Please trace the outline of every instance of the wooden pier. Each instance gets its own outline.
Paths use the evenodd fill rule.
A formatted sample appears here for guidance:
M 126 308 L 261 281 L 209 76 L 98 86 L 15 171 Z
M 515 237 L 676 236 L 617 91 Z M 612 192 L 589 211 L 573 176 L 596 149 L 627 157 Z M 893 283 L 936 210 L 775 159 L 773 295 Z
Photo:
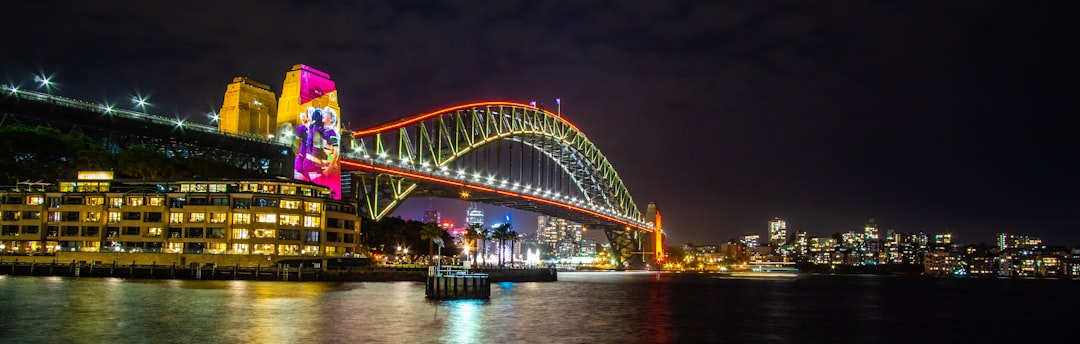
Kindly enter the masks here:
M 449 299 L 489 299 L 491 291 L 490 286 L 490 279 L 488 274 L 480 273 L 471 273 L 466 269 L 460 269 L 432 266 L 430 266 L 426 284 L 426 297 L 430 299 L 446 300 Z

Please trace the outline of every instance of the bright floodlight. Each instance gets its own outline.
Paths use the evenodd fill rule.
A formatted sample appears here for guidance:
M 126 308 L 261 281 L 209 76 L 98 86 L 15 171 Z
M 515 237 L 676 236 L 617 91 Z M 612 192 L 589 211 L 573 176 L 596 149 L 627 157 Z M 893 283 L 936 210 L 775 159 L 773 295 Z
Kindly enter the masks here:
M 136 96 L 132 97 L 132 103 L 142 108 L 145 113 L 145 107 L 149 105 L 146 98 L 139 96 Z
M 41 76 L 35 75 L 34 80 L 39 83 L 43 86 L 48 87 L 52 85 L 52 83 L 49 78 L 48 76 Z

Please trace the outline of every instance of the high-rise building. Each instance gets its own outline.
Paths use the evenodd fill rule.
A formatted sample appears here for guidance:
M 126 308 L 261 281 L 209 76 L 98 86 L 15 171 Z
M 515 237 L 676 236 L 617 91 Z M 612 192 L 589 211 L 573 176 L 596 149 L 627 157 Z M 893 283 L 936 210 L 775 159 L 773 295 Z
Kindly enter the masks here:
M 869 218 L 867 222 L 864 227 L 864 240 L 879 240 L 879 230 L 874 218 Z
M 785 243 L 787 237 L 786 226 L 786 222 L 779 217 L 775 217 L 775 218 L 769 221 L 768 224 L 769 246 L 777 246 L 781 245 Z
M 245 77 L 236 77 L 227 87 L 224 97 L 223 103 L 218 115 L 218 129 L 223 132 L 237 134 L 250 134 L 266 138 L 275 133 L 277 110 L 277 103 L 275 94 L 271 91 L 268 85 L 254 81 Z
M 484 211 L 477 206 L 476 203 L 471 203 L 469 207 L 466 212 L 465 222 L 467 226 L 475 224 L 484 225 Z
M 544 215 L 538 215 L 537 238 L 538 243 L 542 246 L 547 245 L 557 257 L 570 257 L 576 255 L 583 237 L 584 227 L 580 224 L 560 218 L 551 217 Z

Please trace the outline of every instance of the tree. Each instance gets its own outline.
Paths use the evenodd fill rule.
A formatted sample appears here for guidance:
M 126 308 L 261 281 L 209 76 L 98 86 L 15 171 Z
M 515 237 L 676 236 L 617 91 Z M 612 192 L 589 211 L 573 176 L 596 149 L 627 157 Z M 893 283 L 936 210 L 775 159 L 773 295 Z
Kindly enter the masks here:
M 435 223 L 424 223 L 420 232 L 420 239 L 428 241 L 429 246 L 428 255 L 432 256 L 434 255 L 433 248 L 435 239 L 442 239 L 444 230 Z
M 512 230 L 512 226 L 508 223 L 506 225 L 508 228 L 508 237 L 510 241 L 510 262 L 512 266 L 514 262 L 514 257 L 513 253 L 515 248 L 515 244 L 518 239 L 518 235 L 519 235 L 516 231 Z
M 478 229 L 479 238 L 484 243 L 480 245 L 482 250 L 481 258 L 484 259 L 484 263 L 486 264 L 487 254 L 487 242 L 491 234 L 491 229 L 481 225 Z
M 481 237 L 481 234 L 483 230 L 482 224 L 472 223 L 467 227 L 465 235 L 467 246 L 473 246 L 472 255 L 472 261 L 475 263 L 477 259 L 478 248 L 476 244 Z
M 0 184 L 13 184 L 21 180 L 39 180 L 50 182 L 65 178 L 73 178 L 79 169 L 107 169 L 111 164 L 106 151 L 87 136 L 77 133 L 64 133 L 54 128 L 42 127 L 5 126 L 0 128 Z
M 158 179 L 164 176 L 164 174 L 175 171 L 168 157 L 154 148 L 143 145 L 134 145 L 117 153 L 116 158 L 119 172 L 130 177 L 142 179 Z
M 498 263 L 500 266 L 503 265 L 503 250 L 505 243 L 509 236 L 509 229 L 510 225 L 508 224 L 503 224 L 493 229 L 491 235 L 492 239 L 497 240 L 498 244 Z

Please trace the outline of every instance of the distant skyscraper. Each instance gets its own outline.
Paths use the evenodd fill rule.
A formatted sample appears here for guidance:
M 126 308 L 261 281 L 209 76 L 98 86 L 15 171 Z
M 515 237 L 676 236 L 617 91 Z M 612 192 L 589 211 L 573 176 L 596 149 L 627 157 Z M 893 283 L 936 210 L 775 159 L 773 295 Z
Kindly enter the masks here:
M 552 217 L 544 215 L 538 215 L 537 238 L 538 243 L 543 246 L 548 246 L 557 257 L 570 257 L 576 255 L 583 236 L 584 228 L 581 224 L 559 218 Z
M 439 211 L 436 209 L 426 209 L 423 216 L 423 223 L 441 223 L 441 217 Z
M 277 109 L 276 95 L 270 90 L 268 85 L 251 80 L 245 77 L 236 77 L 227 87 L 222 106 L 219 112 L 218 127 L 221 132 L 237 134 L 252 134 L 263 138 L 275 133 Z
M 769 221 L 768 224 L 769 246 L 777 246 L 781 245 L 785 243 L 787 237 L 786 226 L 786 222 L 779 217 L 775 217 L 775 218 Z
M 471 203 L 469 208 L 467 209 L 466 216 L 465 220 L 466 226 L 476 224 L 484 225 L 484 211 L 478 207 L 477 207 L 476 203 Z
M 879 240 L 879 230 L 874 218 L 869 218 L 864 228 L 864 232 L 865 240 Z

